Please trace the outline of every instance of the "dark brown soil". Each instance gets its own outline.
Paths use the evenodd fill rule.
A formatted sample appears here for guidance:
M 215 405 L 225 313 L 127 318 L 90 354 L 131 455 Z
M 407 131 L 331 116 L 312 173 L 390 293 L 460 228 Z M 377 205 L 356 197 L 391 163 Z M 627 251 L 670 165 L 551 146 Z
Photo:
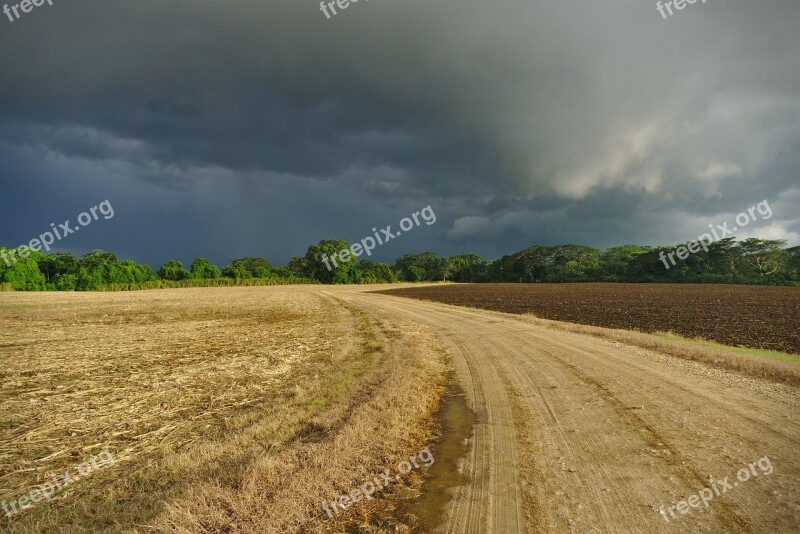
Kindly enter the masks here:
M 530 313 L 542 318 L 605 327 L 637 330 L 648 332 L 665 331 L 688 337 L 699 337 L 728 345 L 767 349 L 800 354 L 800 288 L 732 285 L 680 284 L 633 284 L 587 283 L 583 284 L 463 284 L 417 287 L 386 290 L 382 293 L 518 314 Z

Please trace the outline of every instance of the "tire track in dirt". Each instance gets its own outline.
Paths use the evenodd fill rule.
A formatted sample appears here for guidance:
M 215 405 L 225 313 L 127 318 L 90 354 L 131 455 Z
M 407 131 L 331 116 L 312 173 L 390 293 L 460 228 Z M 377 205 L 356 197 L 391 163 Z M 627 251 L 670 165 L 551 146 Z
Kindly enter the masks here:
M 468 482 L 466 486 L 455 488 L 447 515 L 449 519 L 436 531 L 456 534 L 471 533 L 502 533 L 525 532 L 518 477 L 515 428 L 510 401 L 507 397 L 506 389 L 491 359 L 483 358 L 476 354 L 449 328 L 436 329 L 449 345 L 455 361 L 457 375 L 465 392 L 468 404 L 477 416 L 477 421 L 462 471 L 465 478 Z M 401 313 L 427 324 L 430 320 L 412 310 L 402 310 Z M 375 311 L 374 307 L 358 298 L 356 304 Z M 395 307 L 381 307 L 396 312 Z
M 677 448 L 673 446 L 670 439 L 648 423 L 646 419 L 637 415 L 636 410 L 632 409 L 619 399 L 610 389 L 580 370 L 577 366 L 571 364 L 561 358 L 553 351 L 541 349 L 547 356 L 556 360 L 566 367 L 574 376 L 589 386 L 596 389 L 606 402 L 608 402 L 621 418 L 629 420 L 632 426 L 642 430 L 641 436 L 646 442 L 648 446 L 654 449 L 660 447 L 668 453 L 663 457 L 670 465 L 672 469 L 688 487 L 695 487 L 702 488 L 707 484 L 707 480 L 697 471 L 685 462 Z M 720 515 L 727 528 L 740 531 L 753 531 L 748 522 L 731 511 L 723 500 L 717 504 L 721 511 Z M 502 325 L 507 330 L 506 338 L 513 337 L 518 339 L 522 342 L 530 342 L 530 338 L 522 339 L 517 333 L 514 325 Z M 561 427 L 559 422 L 546 398 L 540 394 L 541 399 L 556 426 Z M 525 377 L 527 372 L 516 363 L 510 360 L 509 364 L 517 371 L 516 376 Z M 568 350 L 568 345 L 561 343 L 556 344 Z M 597 351 L 590 351 L 596 354 L 602 354 Z M 577 349 L 584 353 L 589 351 Z
M 447 533 L 470 532 L 478 532 L 484 521 L 484 515 L 481 511 L 490 509 L 485 473 L 490 469 L 491 444 L 492 437 L 486 431 L 485 422 L 489 419 L 485 389 L 469 350 L 456 340 L 449 339 L 456 366 L 456 371 L 465 393 L 468 406 L 476 413 L 477 423 L 471 439 L 473 444 L 469 448 L 462 469 L 463 476 L 470 481 L 470 485 L 456 488 L 450 505 L 452 511 L 449 516 L 453 519 L 440 530 Z

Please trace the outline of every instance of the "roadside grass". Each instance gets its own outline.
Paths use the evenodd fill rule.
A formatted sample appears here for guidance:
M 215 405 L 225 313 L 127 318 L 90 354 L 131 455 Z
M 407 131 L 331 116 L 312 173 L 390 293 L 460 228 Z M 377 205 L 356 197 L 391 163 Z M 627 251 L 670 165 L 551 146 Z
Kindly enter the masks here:
M 291 277 L 287 278 L 244 278 L 238 279 L 228 278 L 206 279 L 188 279 L 179 281 L 161 280 L 137 283 L 120 283 L 103 285 L 94 291 L 102 292 L 129 291 L 165 289 L 193 288 L 206 287 L 247 287 L 308 284 L 318 284 L 317 281 L 305 278 Z
M 441 358 L 445 349 L 435 337 L 411 323 L 400 325 L 380 325 L 383 340 L 372 347 L 380 353 L 384 364 L 365 373 L 362 383 L 368 386 L 351 392 L 351 402 L 340 404 L 309 422 L 307 431 L 290 447 L 263 456 L 249 468 L 248 475 L 235 486 L 226 487 L 211 483 L 197 489 L 192 498 L 171 504 L 167 512 L 153 526 L 160 532 L 341 532 L 411 532 L 416 522 L 403 513 L 409 499 L 417 495 L 422 484 L 420 473 L 413 473 L 401 484 L 388 488 L 330 520 L 322 511 L 322 501 L 336 499 L 342 494 L 348 494 L 383 470 L 391 468 L 432 437 L 433 415 L 444 392 L 447 370 Z
M 11 328 L 0 331 L 0 358 L 4 363 L 0 393 L 0 499 L 16 499 L 52 473 L 62 472 L 107 447 L 117 463 L 11 518 L 0 517 L 3 532 L 147 532 L 310 532 L 352 521 L 367 524 L 392 512 L 391 492 L 333 521 L 324 521 L 320 503 L 360 485 L 364 470 L 390 466 L 386 461 L 415 452 L 433 435 L 432 415 L 441 394 L 445 366 L 440 349 L 420 332 L 378 323 L 363 313 L 302 287 L 127 293 L 65 293 L 38 300 L 36 294 L 18 294 L 0 305 L 0 313 Z M 17 301 L 36 304 L 19 309 Z
M 741 354 L 756 356 L 781 361 L 792 362 L 790 363 L 800 364 L 800 355 L 786 353 L 784 352 L 742 347 L 736 347 L 725 345 L 712 341 L 699 338 L 688 338 L 669 332 L 657 332 L 653 334 L 666 339 L 677 341 L 682 341 L 722 351 L 726 351 Z
M 13 285 L 9 283 L 0 283 L 0 292 L 7 292 L 14 291 Z
M 691 339 L 682 337 L 669 333 L 652 334 L 631 330 L 614 329 L 546 320 L 529 315 L 524 317 L 543 325 L 549 326 L 557 330 L 580 333 L 620 342 L 684 359 L 703 363 L 749 376 L 768 380 L 793 386 L 800 386 L 800 363 L 797 356 L 769 351 L 726 346 L 704 340 Z

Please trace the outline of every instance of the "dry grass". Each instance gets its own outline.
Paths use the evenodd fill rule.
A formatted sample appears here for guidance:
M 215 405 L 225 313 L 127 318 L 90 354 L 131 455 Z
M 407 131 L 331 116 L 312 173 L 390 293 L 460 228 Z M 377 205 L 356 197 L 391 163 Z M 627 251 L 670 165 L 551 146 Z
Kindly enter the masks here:
M 296 277 L 280 278 L 261 278 L 235 279 L 223 277 L 215 279 L 189 279 L 178 281 L 160 280 L 138 283 L 126 283 L 108 284 L 100 287 L 97 291 L 131 291 L 165 289 L 220 287 L 248 287 L 265 286 L 311 284 L 318 284 L 314 280 Z
M 374 477 L 374 473 L 394 466 L 422 443 L 429 440 L 430 416 L 438 404 L 444 377 L 441 356 L 443 349 L 433 337 L 418 326 L 408 323 L 391 328 L 383 327 L 385 334 L 394 340 L 387 344 L 384 364 L 366 374 L 362 390 L 354 395 L 349 405 L 343 405 L 309 421 L 309 437 L 297 445 L 260 458 L 240 484 L 226 487 L 210 484 L 195 489 L 191 498 L 172 504 L 169 511 L 159 521 L 159 531 L 182 532 L 320 532 L 358 529 L 362 532 L 398 531 L 397 512 L 402 510 L 402 500 L 410 495 L 407 488 L 389 488 L 379 497 L 396 497 L 400 500 L 362 502 L 335 521 L 325 520 L 320 503 L 348 492 Z M 431 384 L 431 376 L 438 377 L 438 382 Z
M 373 323 L 368 317 L 304 288 L 274 287 L 93 294 L 7 294 L 0 301 L 0 357 L 3 364 L 0 402 L 0 499 L 16 498 L 50 474 L 63 471 L 106 447 L 114 454 L 117 465 L 67 489 L 51 502 L 42 502 L 0 526 L 11 532 L 69 532 L 170 530 L 182 532 L 273 532 L 322 530 L 321 501 L 350 490 L 364 470 L 409 453 L 431 436 L 430 414 L 437 404 L 443 378 L 442 350 L 426 332 Z

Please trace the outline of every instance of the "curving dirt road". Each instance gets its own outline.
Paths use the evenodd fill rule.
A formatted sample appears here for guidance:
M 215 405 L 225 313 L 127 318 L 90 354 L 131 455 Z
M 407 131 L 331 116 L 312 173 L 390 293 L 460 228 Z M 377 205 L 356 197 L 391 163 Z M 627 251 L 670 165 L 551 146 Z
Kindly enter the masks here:
M 449 342 L 468 401 L 479 418 L 463 468 L 468 484 L 455 490 L 441 533 L 581 532 L 800 532 L 800 429 L 797 412 L 800 397 L 796 389 L 744 377 L 696 363 L 589 336 L 558 331 L 530 318 L 369 293 L 360 288 L 325 290 L 377 315 L 399 314 L 427 325 Z M 695 493 L 706 497 L 707 508 L 700 498 L 675 506 Z

